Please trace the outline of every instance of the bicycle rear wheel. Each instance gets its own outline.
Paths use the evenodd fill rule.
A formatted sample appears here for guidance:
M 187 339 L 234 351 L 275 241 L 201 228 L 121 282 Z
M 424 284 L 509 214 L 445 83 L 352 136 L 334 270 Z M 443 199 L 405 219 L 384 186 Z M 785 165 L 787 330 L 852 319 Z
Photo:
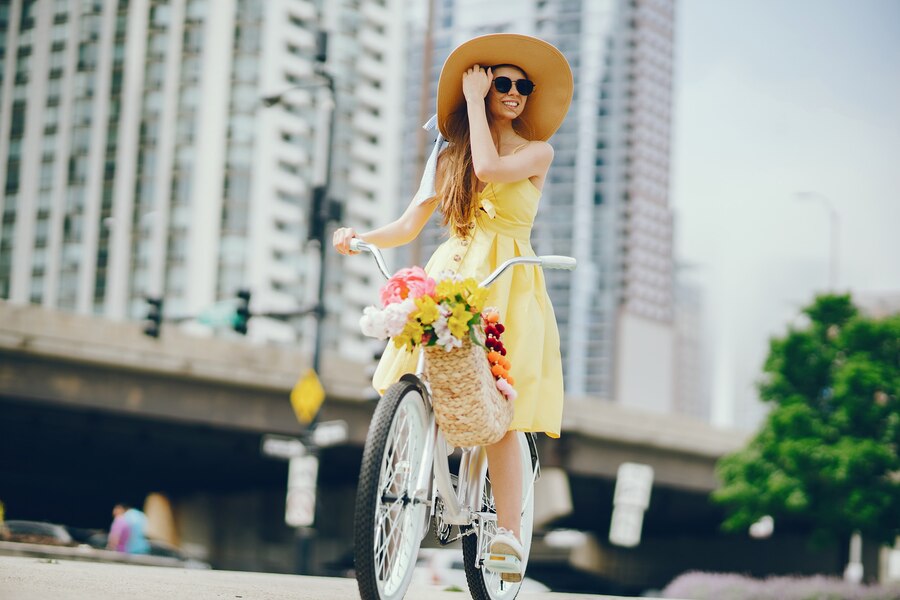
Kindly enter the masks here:
M 482 535 L 478 536 L 478 530 L 462 539 L 465 572 L 469 589 L 474 600 L 513 600 L 518 594 L 522 584 L 502 581 L 499 573 L 490 572 L 483 568 L 482 559 L 496 533 L 497 527 L 496 519 L 483 519 Z M 521 540 L 525 553 L 522 561 L 524 570 L 527 565 L 532 540 L 533 522 L 533 476 L 535 465 L 525 433 L 517 432 L 520 450 L 523 486 L 523 496 L 522 513 L 520 526 Z M 485 477 L 484 488 L 480 512 L 496 516 L 493 494 L 488 473 Z
M 413 497 L 429 430 L 426 404 L 417 384 L 404 380 L 391 386 L 380 400 L 372 419 L 364 450 L 356 499 L 354 526 L 354 542 L 356 574 L 361 600 L 398 600 L 404 596 L 412 575 L 425 524 L 426 505 L 423 499 Z

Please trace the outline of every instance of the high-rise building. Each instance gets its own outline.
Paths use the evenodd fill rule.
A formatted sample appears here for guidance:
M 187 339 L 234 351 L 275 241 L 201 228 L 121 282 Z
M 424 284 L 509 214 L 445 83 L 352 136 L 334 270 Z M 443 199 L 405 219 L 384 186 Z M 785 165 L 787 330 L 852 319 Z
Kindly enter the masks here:
M 575 78 L 575 95 L 567 118 L 551 142 L 556 150 L 531 240 L 538 254 L 571 254 L 580 260 L 577 272 L 545 272 L 560 329 L 567 394 L 597 396 L 656 411 L 672 411 L 674 392 L 673 262 L 672 215 L 668 202 L 673 49 L 674 0 L 531 0 L 513 3 L 478 0 L 433 0 L 432 22 L 431 101 L 441 64 L 453 47 L 476 35 L 495 32 L 514 32 L 538 36 L 556 45 L 569 59 Z M 415 64 L 422 61 L 425 25 L 419 18 L 410 25 L 410 81 L 421 80 Z M 411 83 L 408 112 L 417 121 L 405 129 L 408 136 L 421 117 Z M 432 232 L 427 249 L 439 241 Z M 410 154 L 404 165 L 417 163 Z M 407 183 L 406 198 L 415 189 Z
M 676 334 L 675 359 L 674 412 L 694 417 L 710 423 L 712 418 L 711 375 L 712 362 L 708 354 L 708 334 L 705 316 L 707 308 L 703 291 L 704 287 L 698 277 L 692 276 L 690 267 L 679 265 L 675 291 L 675 328 Z
M 0 230 L 0 298 L 122 319 L 143 317 L 146 296 L 163 296 L 167 316 L 194 315 L 243 287 L 252 290 L 254 309 L 291 310 L 315 303 L 318 272 L 317 251 L 306 244 L 312 173 L 326 158 L 316 149 L 315 135 L 328 125 L 317 121 L 321 103 L 331 101 L 316 71 L 317 32 L 330 33 L 326 67 L 334 78 L 338 95 L 332 195 L 347 202 L 347 216 L 365 224 L 394 209 L 398 144 L 392 135 L 392 107 L 398 103 L 404 46 L 395 44 L 403 27 L 390 14 L 399 0 L 324 2 L 309 0 L 15 0 L 0 3 L 3 60 L 0 111 L 0 178 L 4 189 Z M 331 309 L 365 304 L 374 297 L 379 283 L 357 260 L 329 263 L 329 302 Z M 293 341 L 296 332 L 285 324 L 252 319 L 251 335 Z M 276 107 L 263 107 L 261 97 L 291 89 Z M 332 341 L 342 337 L 341 330 L 326 326 Z M 355 321 L 346 334 L 359 336 Z M 344 344 L 351 354 L 359 346 Z

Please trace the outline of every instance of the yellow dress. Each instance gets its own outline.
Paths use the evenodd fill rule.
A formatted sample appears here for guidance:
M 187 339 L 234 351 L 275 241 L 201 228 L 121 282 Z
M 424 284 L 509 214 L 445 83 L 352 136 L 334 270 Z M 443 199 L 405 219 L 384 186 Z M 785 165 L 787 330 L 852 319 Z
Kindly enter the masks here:
M 541 269 L 532 265 L 517 265 L 506 272 L 492 284 L 485 306 L 498 307 L 505 330 L 501 337 L 509 359 L 517 393 L 511 430 L 544 432 L 551 437 L 559 437 L 564 393 L 558 328 Z M 528 178 L 518 182 L 488 184 L 479 195 L 480 206 L 475 223 L 471 224 L 472 236 L 466 239 L 453 236 L 437 248 L 424 270 L 432 277 L 438 278 L 441 273 L 448 270 L 481 281 L 504 261 L 513 257 L 535 255 L 530 243 L 530 233 L 542 194 Z M 374 375 L 373 385 L 381 393 L 404 374 L 415 371 L 419 351 L 409 352 L 389 343 Z

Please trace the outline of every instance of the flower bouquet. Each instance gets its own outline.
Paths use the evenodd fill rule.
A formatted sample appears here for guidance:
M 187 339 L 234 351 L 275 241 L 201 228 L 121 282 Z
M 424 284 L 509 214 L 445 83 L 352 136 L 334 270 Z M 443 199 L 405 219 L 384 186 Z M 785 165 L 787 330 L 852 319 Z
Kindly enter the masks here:
M 411 351 L 421 345 L 426 355 L 425 372 L 431 388 L 436 419 L 448 442 L 456 446 L 488 445 L 497 441 L 507 432 L 513 414 L 513 402 L 516 397 L 514 381 L 509 372 L 511 366 L 500 338 L 504 330 L 498 310 L 483 307 L 488 291 L 471 278 L 464 279 L 450 272 L 441 274 L 437 281 L 427 275 L 421 267 L 410 267 L 397 272 L 380 291 L 382 308 L 367 307 L 360 321 L 362 331 L 365 335 L 382 339 L 391 338 L 395 347 Z

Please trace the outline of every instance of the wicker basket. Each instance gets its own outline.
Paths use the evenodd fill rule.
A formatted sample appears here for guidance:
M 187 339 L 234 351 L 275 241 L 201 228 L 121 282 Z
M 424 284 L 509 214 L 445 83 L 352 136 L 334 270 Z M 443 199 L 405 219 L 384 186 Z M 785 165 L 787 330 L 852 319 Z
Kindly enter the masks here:
M 513 418 L 514 405 L 498 391 L 486 357 L 485 349 L 466 338 L 463 345 L 448 352 L 436 345 L 423 347 L 426 355 L 425 372 L 431 388 L 434 411 L 437 423 L 449 444 L 459 447 L 481 446 L 496 443 L 506 433 Z

